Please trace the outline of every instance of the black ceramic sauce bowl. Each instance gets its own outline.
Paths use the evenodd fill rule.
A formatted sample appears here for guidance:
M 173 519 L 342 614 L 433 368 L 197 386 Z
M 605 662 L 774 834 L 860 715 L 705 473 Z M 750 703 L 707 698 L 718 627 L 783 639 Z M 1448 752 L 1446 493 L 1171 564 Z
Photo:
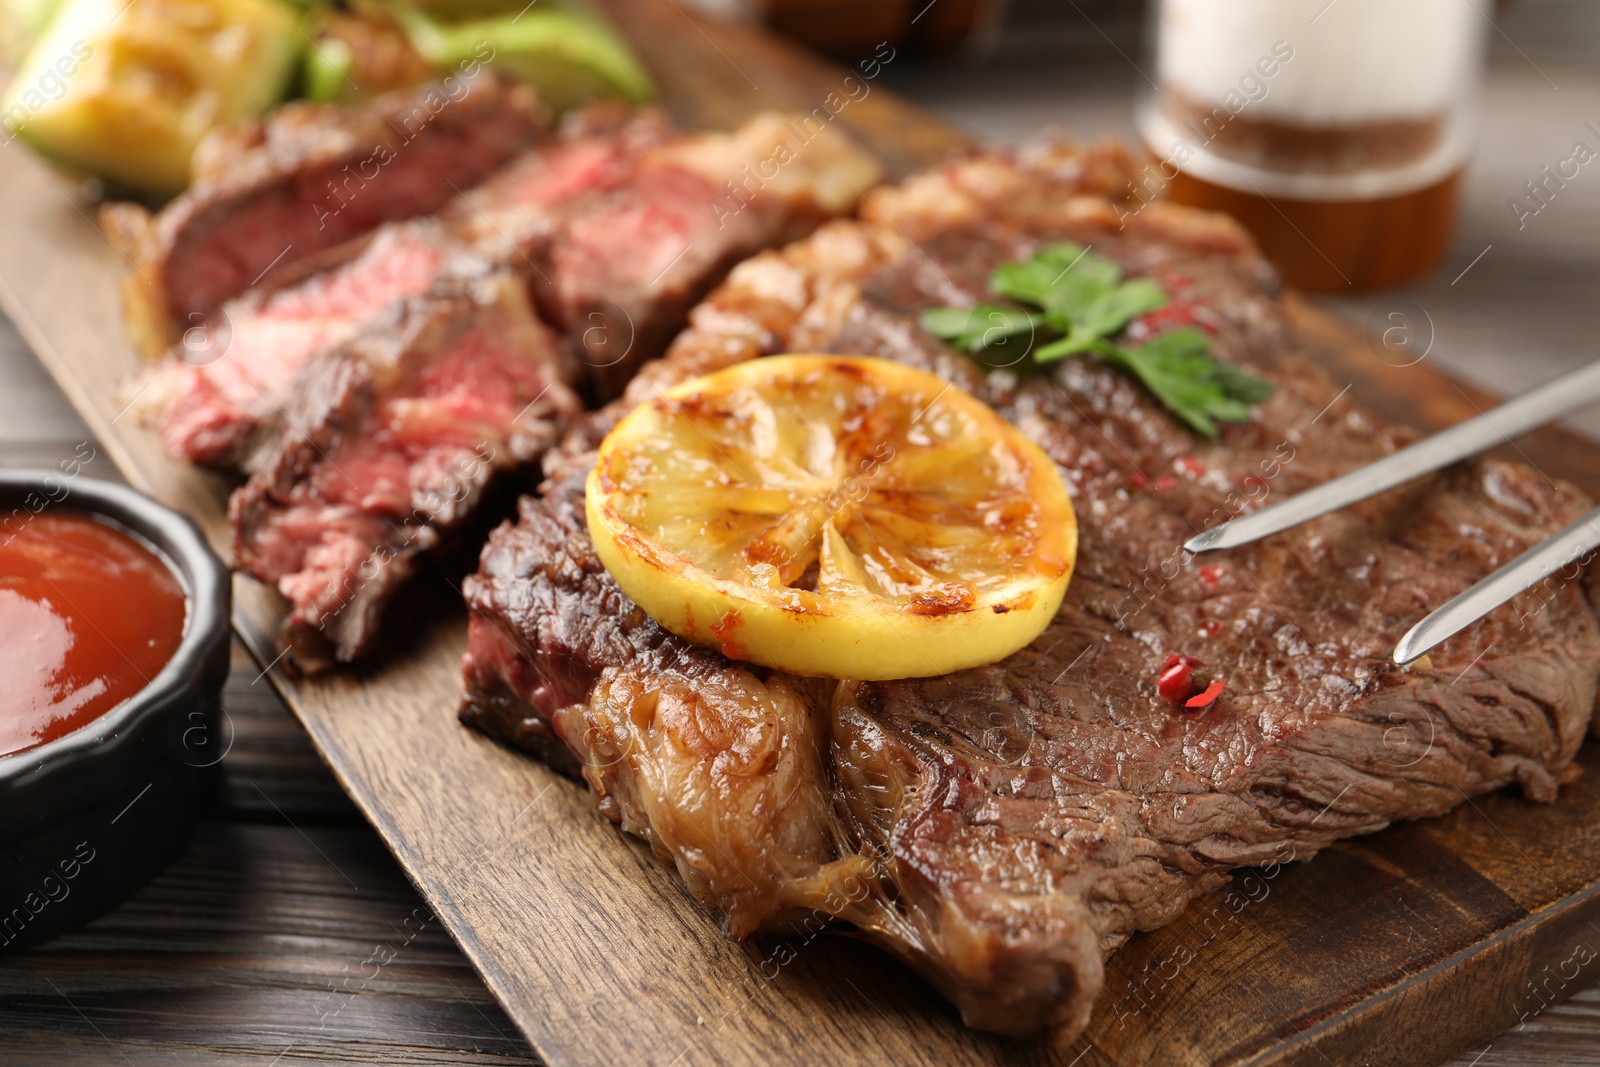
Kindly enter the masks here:
M 184 637 L 172 658 L 145 689 L 74 732 L 34 748 L 0 757 L 0 950 L 32 944 L 79 925 L 125 898 L 182 852 L 213 793 L 226 739 L 218 695 L 228 672 L 231 592 L 228 572 L 190 520 L 125 487 L 56 470 L 0 470 L 0 539 L 46 509 L 91 516 L 136 536 L 165 558 L 188 594 Z

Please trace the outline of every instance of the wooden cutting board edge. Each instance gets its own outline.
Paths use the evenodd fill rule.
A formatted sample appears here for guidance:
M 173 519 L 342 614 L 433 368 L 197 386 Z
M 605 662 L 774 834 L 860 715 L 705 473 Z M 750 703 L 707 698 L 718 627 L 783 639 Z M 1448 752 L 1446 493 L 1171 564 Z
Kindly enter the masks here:
M 1519 1024 L 1514 1009 L 1533 960 L 1545 956 L 1534 948 L 1565 943 L 1585 928 L 1594 930 L 1600 915 L 1600 883 L 1595 883 L 1545 908 L 1536 911 L 1398 983 L 1365 997 L 1360 1003 L 1301 1030 L 1277 1046 L 1231 1062 L 1228 1067 L 1325 1067 L 1333 1063 L 1444 1063 Z M 1457 1029 L 1431 1030 L 1412 1026 L 1418 1014 L 1445 1010 L 1476 1020 Z M 1462 1004 L 1462 970 L 1471 967 L 1471 1004 Z M 1557 999 L 1564 999 L 1580 987 L 1574 986 Z M 1375 1056 L 1375 1049 L 1388 1053 L 1388 1058 Z

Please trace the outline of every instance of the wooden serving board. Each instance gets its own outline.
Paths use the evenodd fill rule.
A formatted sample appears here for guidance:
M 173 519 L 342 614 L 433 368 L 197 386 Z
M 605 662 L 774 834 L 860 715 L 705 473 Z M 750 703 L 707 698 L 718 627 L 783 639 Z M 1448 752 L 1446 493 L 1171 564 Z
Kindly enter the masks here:
M 1587 774 L 1552 807 L 1529 805 L 1511 794 L 1482 798 L 1445 817 L 1331 847 L 1313 863 L 1239 874 L 1233 897 L 1205 897 L 1169 928 L 1136 937 L 1111 959 L 1099 1008 L 1084 1039 L 1064 1051 L 967 1031 L 942 999 L 885 954 L 832 934 L 805 941 L 731 944 L 647 849 L 600 819 L 584 789 L 456 724 L 465 614 L 447 577 L 433 575 L 396 604 L 389 650 L 376 665 L 307 681 L 266 670 L 331 767 L 540 1054 L 553 1065 L 810 1063 L 1143 1065 L 1434 1064 L 1514 1025 L 1600 975 L 1600 751 L 1585 751 Z M 70 182 L 13 146 L 0 154 L 0 301 L 132 484 L 194 517 L 226 554 L 225 480 L 168 459 L 156 438 L 122 414 L 135 357 L 123 338 L 115 286 L 125 266 L 73 199 Z M 729 126 L 762 107 L 810 110 L 840 85 L 844 73 L 753 32 L 695 20 L 668 0 L 607 0 L 608 7 L 660 79 L 668 103 L 686 125 Z M 1290 301 L 1291 313 L 1334 377 L 1379 414 L 1428 429 L 1462 420 L 1493 399 L 1421 365 L 1397 370 L 1305 303 Z M 837 118 L 899 174 L 937 158 L 961 140 L 949 127 L 876 89 Z M 1525 458 L 1600 495 L 1600 447 L 1553 429 L 1518 442 Z M 237 580 L 235 625 L 262 664 L 272 664 L 280 602 L 259 584 Z

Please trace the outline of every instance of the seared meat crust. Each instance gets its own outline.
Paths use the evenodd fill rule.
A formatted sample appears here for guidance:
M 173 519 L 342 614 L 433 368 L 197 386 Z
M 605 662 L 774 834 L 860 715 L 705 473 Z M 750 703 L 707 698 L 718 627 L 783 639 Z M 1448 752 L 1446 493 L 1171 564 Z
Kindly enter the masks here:
M 1531 800 L 1551 801 L 1589 725 L 1600 661 L 1600 628 L 1578 582 L 1532 612 L 1519 603 L 1494 613 L 1409 670 L 1388 662 L 1393 642 L 1418 617 L 1590 507 L 1580 492 L 1519 465 L 1480 459 L 1227 555 L 1192 560 L 1178 549 L 1191 533 L 1324 481 L 1403 445 L 1411 436 L 1361 411 L 1306 358 L 1278 305 L 1272 276 L 1238 228 L 1218 217 L 1153 204 L 1133 215 L 1112 199 L 1128 172 L 1118 152 L 1049 150 L 965 159 L 875 194 L 862 222 L 831 223 L 805 241 L 746 262 L 700 307 L 666 358 L 643 368 L 619 403 L 585 418 L 547 461 L 547 488 L 493 535 L 465 592 L 473 614 L 464 720 L 584 776 L 606 816 L 644 837 L 736 937 L 785 926 L 804 913 L 830 915 L 919 968 L 978 1028 L 1072 1038 L 1084 1027 L 1102 980 L 1102 961 L 1134 932 L 1161 926 L 1240 866 L 1309 857 L 1335 839 L 1446 811 L 1467 797 L 1516 783 Z M 893 358 L 934 372 L 982 397 L 1028 433 L 1061 465 L 1080 519 L 1079 567 L 1057 619 L 1032 646 L 989 668 L 890 683 L 801 679 L 735 662 L 665 632 L 630 602 L 599 565 L 583 523 L 582 481 L 596 443 L 625 410 L 669 384 L 736 361 L 783 351 L 857 352 Z M 1274 397 L 1213 443 L 1193 437 L 1127 378 L 1087 357 L 1040 370 L 986 367 L 947 349 L 917 326 L 921 308 L 975 303 L 993 266 L 1056 239 L 1075 239 L 1164 284 L 1174 303 L 1135 332 L 1191 321 L 1211 331 L 1217 354 L 1273 381 Z M 1222 698 L 1201 713 L 1177 714 L 1155 692 L 1161 664 L 1178 652 L 1205 660 L 1227 678 Z

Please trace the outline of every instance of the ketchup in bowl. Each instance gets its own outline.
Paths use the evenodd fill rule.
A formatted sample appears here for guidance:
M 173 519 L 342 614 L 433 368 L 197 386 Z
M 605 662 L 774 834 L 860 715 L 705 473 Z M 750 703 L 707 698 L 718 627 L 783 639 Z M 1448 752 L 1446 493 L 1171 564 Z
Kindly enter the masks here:
M 55 740 L 84 726 L 144 689 L 173 657 L 184 636 L 188 601 L 183 586 L 163 559 L 137 540 L 108 524 L 82 514 L 59 512 L 37 514 L 0 543 L 0 757 Z

